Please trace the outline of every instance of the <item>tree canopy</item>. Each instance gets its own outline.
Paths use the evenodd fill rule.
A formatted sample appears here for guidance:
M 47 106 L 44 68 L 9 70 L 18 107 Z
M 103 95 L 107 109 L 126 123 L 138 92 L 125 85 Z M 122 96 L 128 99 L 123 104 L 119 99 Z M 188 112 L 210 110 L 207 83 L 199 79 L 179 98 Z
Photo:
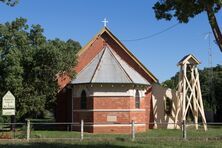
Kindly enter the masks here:
M 0 0 L 0 2 L 4 3 L 10 6 L 15 6 L 18 2 L 20 0 Z
M 218 46 L 222 53 L 222 35 L 219 27 L 217 21 L 215 14 L 219 12 L 221 9 L 222 4 L 222 0 L 158 0 L 153 7 L 155 14 L 156 18 L 159 19 L 171 20 L 174 16 L 181 23 L 188 23 L 190 19 L 203 12 L 207 12 L 208 20 L 215 38 Z
M 9 90 L 13 93 L 16 98 L 16 118 L 22 120 L 26 118 L 32 118 L 41 117 L 46 110 L 52 111 L 55 104 L 56 95 L 59 89 L 58 85 L 57 80 L 58 75 L 65 72 L 71 76 L 74 76 L 73 66 L 75 66 L 76 62 L 76 53 L 81 47 L 79 43 L 70 39 L 67 41 L 63 41 L 59 39 L 47 40 L 43 33 L 44 32 L 43 28 L 39 25 L 32 25 L 31 27 L 26 24 L 27 20 L 23 18 L 19 18 L 14 21 L 5 23 L 6 24 L 0 24 L 0 98 Z

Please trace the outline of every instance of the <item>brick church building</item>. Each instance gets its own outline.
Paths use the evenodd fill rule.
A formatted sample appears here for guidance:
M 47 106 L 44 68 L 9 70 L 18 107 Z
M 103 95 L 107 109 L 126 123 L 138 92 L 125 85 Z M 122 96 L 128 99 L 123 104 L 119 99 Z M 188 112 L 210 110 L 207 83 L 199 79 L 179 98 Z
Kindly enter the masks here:
M 78 63 L 75 69 L 77 74 L 75 78 L 71 80 L 69 77 L 64 76 L 59 78 L 59 85 L 61 86 L 61 90 L 58 95 L 56 111 L 56 118 L 57 122 L 80 122 L 82 118 L 84 121 L 84 131 L 95 133 L 130 133 L 131 121 L 135 121 L 136 132 L 140 132 L 145 131 L 151 127 L 150 123 L 154 121 L 152 101 L 152 84 L 159 82 L 156 77 L 128 50 L 110 31 L 108 28 L 104 27 L 89 43 L 78 52 Z M 71 130 L 80 130 L 80 125 L 73 125 Z

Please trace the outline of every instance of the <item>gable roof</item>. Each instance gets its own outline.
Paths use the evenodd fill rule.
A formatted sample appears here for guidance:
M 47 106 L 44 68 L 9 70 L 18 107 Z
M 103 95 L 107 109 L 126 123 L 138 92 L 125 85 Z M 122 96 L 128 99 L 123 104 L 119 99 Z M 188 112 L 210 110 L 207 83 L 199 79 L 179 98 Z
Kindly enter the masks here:
M 129 50 L 120 42 L 118 38 L 117 38 L 111 33 L 107 27 L 105 27 L 95 36 L 94 37 L 94 38 L 80 50 L 77 54 L 79 56 L 90 46 L 93 44 L 98 37 L 105 33 L 107 33 L 121 48 L 126 52 L 129 57 L 133 59 L 133 60 L 147 75 L 151 78 L 153 82 L 158 82 L 158 79 L 143 65 Z
M 149 85 L 149 82 L 144 78 L 136 71 L 131 67 L 123 60 L 119 57 L 117 53 L 114 52 L 109 46 L 105 46 L 102 51 L 94 57 L 92 61 L 82 70 L 79 72 L 74 80 L 72 80 L 71 84 L 93 83 L 121 83 L 134 84 L 138 84 Z
M 198 61 L 196 57 L 191 54 L 189 54 L 185 56 L 178 62 L 177 66 L 178 65 L 182 65 L 188 62 L 196 65 L 200 64 L 200 63 L 199 59 Z

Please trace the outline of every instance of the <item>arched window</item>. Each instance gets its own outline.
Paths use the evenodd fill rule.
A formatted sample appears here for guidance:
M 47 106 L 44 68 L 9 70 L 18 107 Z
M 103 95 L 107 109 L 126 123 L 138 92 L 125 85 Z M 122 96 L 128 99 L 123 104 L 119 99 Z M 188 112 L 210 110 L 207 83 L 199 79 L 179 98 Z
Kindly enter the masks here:
M 86 109 L 87 105 L 86 99 L 87 97 L 86 98 L 86 93 L 84 89 L 81 94 L 81 101 L 80 99 L 81 103 L 81 109 Z
M 135 99 L 135 108 L 140 108 L 140 95 L 138 90 L 136 90 Z
M 172 99 L 171 99 L 167 97 L 166 96 L 165 103 L 165 112 L 169 117 L 171 115 L 172 107 Z

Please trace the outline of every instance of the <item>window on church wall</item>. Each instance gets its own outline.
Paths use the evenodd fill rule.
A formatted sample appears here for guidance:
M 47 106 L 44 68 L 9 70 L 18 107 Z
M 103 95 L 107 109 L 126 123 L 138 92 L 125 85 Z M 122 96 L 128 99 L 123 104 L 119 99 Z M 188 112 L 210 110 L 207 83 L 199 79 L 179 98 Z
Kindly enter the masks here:
M 140 108 L 140 95 L 138 90 L 136 90 L 135 99 L 135 108 Z
M 80 99 L 81 105 L 80 103 L 81 109 L 86 109 L 87 107 L 87 101 L 86 103 L 87 99 L 85 90 L 83 90 L 81 94 L 81 101 Z
M 165 103 L 165 113 L 169 116 L 171 116 L 172 108 L 172 99 L 171 99 L 167 97 L 166 96 Z

